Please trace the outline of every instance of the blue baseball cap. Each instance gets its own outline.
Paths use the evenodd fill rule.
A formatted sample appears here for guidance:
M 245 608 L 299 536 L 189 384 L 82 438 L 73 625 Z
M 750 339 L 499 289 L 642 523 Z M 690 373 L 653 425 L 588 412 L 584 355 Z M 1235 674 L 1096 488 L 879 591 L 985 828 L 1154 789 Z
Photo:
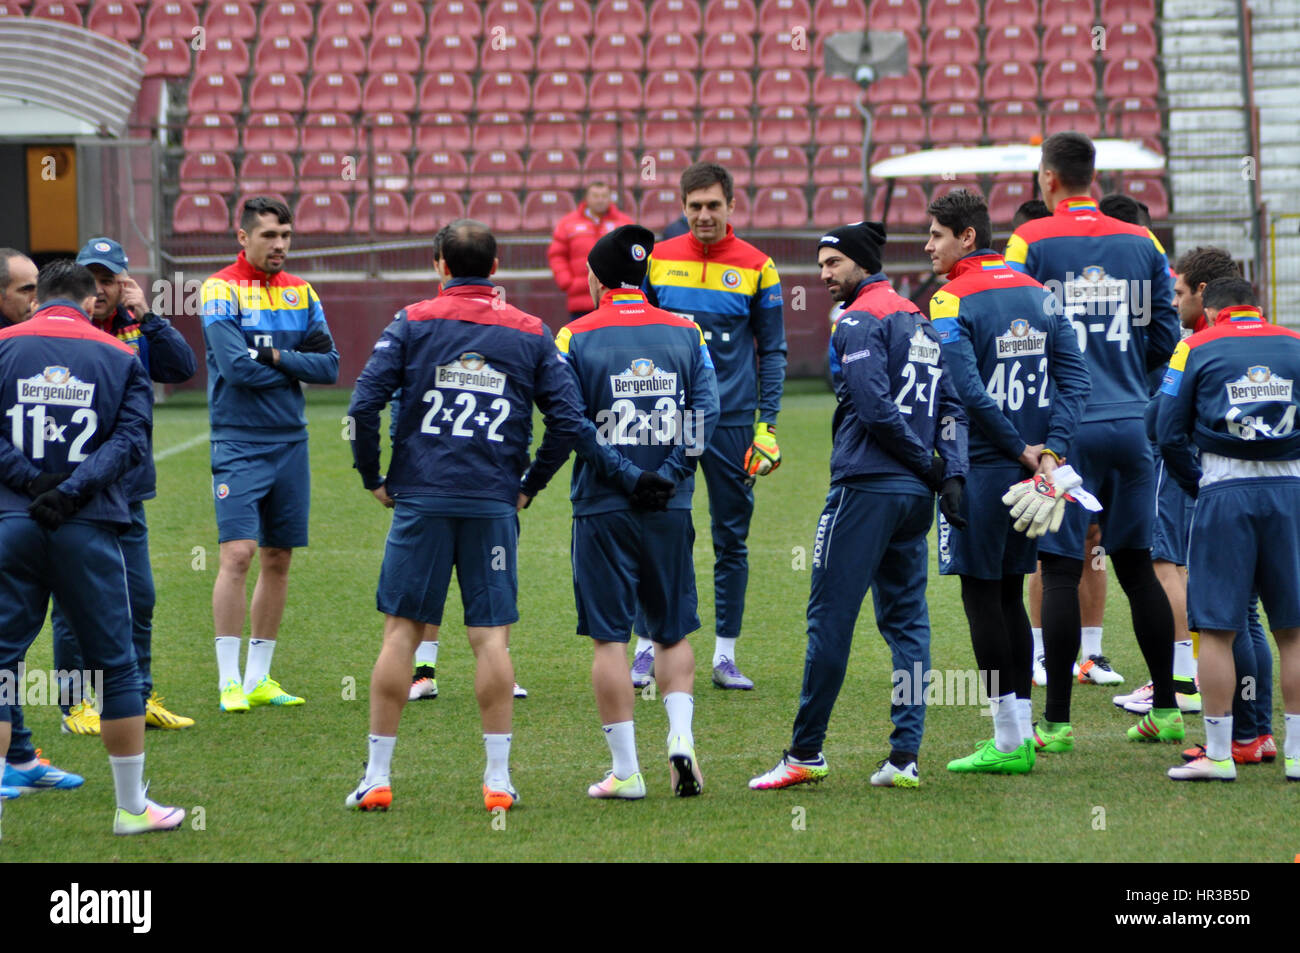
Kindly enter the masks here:
M 123 247 L 117 242 L 107 237 L 97 237 L 89 240 L 76 257 L 76 264 L 87 266 L 94 264 L 101 265 L 114 274 L 120 274 L 128 269 L 128 259 Z

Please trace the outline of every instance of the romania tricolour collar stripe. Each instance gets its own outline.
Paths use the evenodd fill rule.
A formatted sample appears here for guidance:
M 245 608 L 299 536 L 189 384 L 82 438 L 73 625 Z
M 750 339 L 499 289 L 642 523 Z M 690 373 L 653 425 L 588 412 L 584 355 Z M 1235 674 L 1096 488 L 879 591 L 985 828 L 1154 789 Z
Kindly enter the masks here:
M 1002 259 L 989 259 L 981 262 L 981 268 L 985 271 L 998 269 L 1008 267 Z
M 1095 200 L 1088 198 L 1076 198 L 1067 200 L 1066 205 L 1067 211 L 1089 210 L 1094 211 L 1098 211 L 1098 206 Z
M 1225 319 L 1232 321 L 1262 321 L 1262 313 L 1258 308 L 1250 306 L 1237 306 L 1229 309 Z
M 611 303 L 616 304 L 637 303 L 641 303 L 645 300 L 640 293 L 616 293 L 611 298 Z

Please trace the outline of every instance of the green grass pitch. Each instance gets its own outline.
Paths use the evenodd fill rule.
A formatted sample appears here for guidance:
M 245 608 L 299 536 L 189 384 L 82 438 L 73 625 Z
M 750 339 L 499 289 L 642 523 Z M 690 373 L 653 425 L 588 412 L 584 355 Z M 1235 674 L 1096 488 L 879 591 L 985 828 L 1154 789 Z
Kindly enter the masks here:
M 683 801 L 671 797 L 665 751 L 666 717 L 658 700 L 637 700 L 638 746 L 650 793 L 641 803 L 596 803 L 584 793 L 610 763 L 590 693 L 590 644 L 574 634 L 566 467 L 523 515 L 519 563 L 521 621 L 511 633 L 516 674 L 531 696 L 516 703 L 512 770 L 523 803 L 495 824 L 481 804 L 482 743 L 458 593 L 448 600 L 438 670 L 441 697 L 406 708 L 394 761 L 394 810 L 385 814 L 353 814 L 342 806 L 366 758 L 368 680 L 382 630 L 373 595 L 389 516 L 359 484 L 343 434 L 346 392 L 311 390 L 312 546 L 296 554 L 273 675 L 309 701 L 304 707 L 227 716 L 219 712 L 210 602 L 217 555 L 207 441 L 187 442 L 208 428 L 202 394 L 182 394 L 156 409 L 159 497 L 147 505 L 158 599 L 154 625 L 154 680 L 169 707 L 198 721 L 188 732 L 148 732 L 146 772 L 157 800 L 200 811 L 175 835 L 112 837 L 112 781 L 99 740 L 59 734 L 57 708 L 31 708 L 27 719 L 47 757 L 88 779 L 79 791 L 32 794 L 4 804 L 5 861 L 791 860 L 912 861 L 1291 861 L 1300 847 L 1300 785 L 1284 783 L 1281 764 L 1243 767 L 1236 785 L 1176 785 L 1164 777 L 1179 748 L 1127 742 L 1123 732 L 1135 720 L 1111 705 L 1112 688 L 1075 686 L 1076 752 L 1040 758 L 1031 776 L 949 776 L 943 766 L 992 730 L 976 704 L 930 706 L 918 790 L 871 789 L 866 779 L 888 751 L 890 660 L 867 603 L 826 744 L 831 776 L 819 786 L 751 793 L 746 780 L 772 766 L 788 741 L 802 672 L 812 536 L 827 488 L 832 398 L 823 388 L 791 382 L 778 430 L 784 462 L 777 474 L 760 480 L 750 546 L 751 573 L 740 662 L 759 687 L 753 693 L 723 692 L 711 687 L 712 561 L 704 487 L 696 496 L 696 564 L 703 629 L 693 637 L 697 658 L 695 733 L 706 786 L 704 797 Z M 967 670 L 975 667 L 955 579 L 939 578 L 931 538 L 929 594 L 935 670 Z M 1112 578 L 1104 648 L 1131 688 L 1146 680 L 1122 594 Z M 28 653 L 29 668 L 51 667 L 48 629 Z M 1189 743 L 1204 740 L 1199 715 L 1188 718 Z M 1293 838 L 1278 840 L 1277 824 L 1289 816 Z

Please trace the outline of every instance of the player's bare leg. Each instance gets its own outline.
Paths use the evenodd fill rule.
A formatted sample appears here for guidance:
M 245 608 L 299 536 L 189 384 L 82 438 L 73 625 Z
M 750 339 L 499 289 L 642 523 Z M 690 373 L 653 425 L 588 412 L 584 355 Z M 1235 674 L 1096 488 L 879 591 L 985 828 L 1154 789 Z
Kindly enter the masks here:
M 218 572 L 213 589 L 213 613 L 215 633 L 215 644 L 219 673 L 219 688 L 221 692 L 221 706 L 224 711 L 246 712 L 249 708 L 240 671 L 240 647 L 247 610 L 246 580 L 257 545 L 256 540 L 231 540 L 220 543 Z
M 1287 780 L 1300 782 L 1300 628 L 1273 630 L 1278 645 L 1281 671 L 1281 685 L 1283 694 L 1286 731 L 1284 746 L 1285 776 Z
M 421 632 L 421 625 L 418 621 L 385 614 L 383 640 L 380 652 L 373 669 L 370 684 L 370 731 L 365 775 L 355 791 L 344 802 L 350 808 L 368 811 L 387 811 L 392 801 L 390 773 L 397 732 L 403 707 L 406 703 L 409 674 Z
M 1077 672 L 1080 681 L 1105 685 L 1122 684 L 1123 678 L 1113 671 L 1102 649 L 1102 637 L 1106 599 L 1107 577 L 1106 553 L 1102 545 L 1100 526 L 1094 522 L 1089 528 L 1085 542 L 1082 575 L 1079 588 L 1081 649 Z
M 287 599 L 289 574 L 293 550 L 288 548 L 262 547 L 259 551 L 259 572 L 250 606 L 251 634 L 243 682 L 243 687 L 251 706 L 267 704 L 278 706 L 301 705 L 303 699 L 283 691 L 276 680 L 270 676 L 270 668 L 280 624 Z
M 467 635 L 476 660 L 475 691 L 480 711 L 487 762 L 483 780 L 484 806 L 490 811 L 499 809 L 508 810 L 519 798 L 510 782 L 509 763 L 514 693 L 514 678 L 512 662 L 509 653 L 509 626 L 476 627 L 467 625 Z
M 668 756 L 670 764 L 670 783 L 675 795 L 683 797 L 697 795 L 703 793 L 703 779 L 695 753 L 693 734 L 693 692 L 695 673 L 695 662 L 693 650 L 689 642 L 684 638 L 670 646 L 656 645 L 656 679 L 669 719 L 668 744 Z
M 593 640 L 592 682 L 602 729 L 612 757 L 612 769 L 601 782 L 591 785 L 588 790 L 589 796 L 599 798 L 639 799 L 645 797 L 645 784 L 640 772 L 636 749 L 633 713 L 635 698 L 624 643 Z
M 1032 684 L 1041 687 L 1046 685 L 1047 681 L 1044 663 L 1045 655 L 1042 630 L 1042 599 L 1043 591 L 1041 562 L 1038 562 L 1032 574 L 1028 576 L 1028 598 L 1029 602 L 1028 615 L 1030 621 L 1032 642 Z
M 408 697 L 410 701 L 436 698 L 438 694 L 436 671 L 440 626 L 431 624 L 423 624 L 420 643 L 416 650 L 414 662 L 415 669 L 410 682 Z

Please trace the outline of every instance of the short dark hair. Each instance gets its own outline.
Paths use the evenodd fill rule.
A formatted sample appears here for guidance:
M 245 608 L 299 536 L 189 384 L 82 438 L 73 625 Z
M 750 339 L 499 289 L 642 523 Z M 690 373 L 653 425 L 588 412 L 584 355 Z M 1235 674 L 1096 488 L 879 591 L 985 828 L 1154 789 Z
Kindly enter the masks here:
M 729 203 L 734 200 L 734 181 L 732 175 L 721 165 L 708 162 L 695 162 L 682 173 L 680 181 L 681 197 L 684 202 L 689 193 L 702 189 L 707 189 L 716 184 L 721 184 L 725 200 Z
M 1086 192 L 1091 185 L 1095 172 L 1095 147 L 1089 137 L 1076 131 L 1064 131 L 1049 136 L 1042 144 L 1042 161 L 1044 168 L 1054 171 L 1064 187 L 1079 193 Z
M 1231 254 L 1225 250 L 1214 246 L 1198 246 L 1181 256 L 1173 267 L 1193 294 L 1202 283 L 1207 285 L 1216 279 L 1241 277 L 1241 273 Z
M 292 224 L 292 214 L 285 202 L 269 197 L 252 197 L 245 201 L 241 213 L 239 227 L 246 232 L 251 231 L 258 223 L 260 216 L 267 214 L 275 215 L 279 224 Z
M 471 219 L 457 219 L 444 228 L 441 246 L 442 257 L 453 278 L 488 278 L 491 273 L 496 254 L 496 241 L 487 224 Z
M 55 298 L 66 298 L 78 303 L 97 293 L 97 284 L 93 275 L 86 267 L 79 265 L 72 259 L 63 258 L 51 261 L 39 270 L 37 285 L 37 301 L 42 303 Z
M 1129 195 L 1122 193 L 1112 193 L 1103 197 L 1098 204 L 1099 210 L 1105 215 L 1138 226 L 1149 228 L 1151 223 L 1149 211 L 1146 205 Z
M 1202 296 L 1203 308 L 1218 310 L 1236 305 L 1258 306 L 1258 301 L 1251 283 L 1243 277 L 1221 277 L 1208 282 Z
M 446 237 L 449 230 L 449 226 L 444 226 L 436 232 L 431 243 L 432 259 L 435 262 L 443 258 L 443 248 Z
M 978 192 L 963 188 L 956 188 L 933 200 L 928 207 L 927 213 L 935 218 L 939 224 L 950 229 L 958 237 L 969 227 L 975 230 L 975 245 L 977 249 L 990 248 L 992 240 L 992 229 L 987 205 L 983 197 Z
M 1016 210 L 1012 219 L 1012 226 L 1013 230 L 1026 222 L 1042 218 L 1049 217 L 1053 214 L 1042 199 L 1031 199 L 1021 204 Z

